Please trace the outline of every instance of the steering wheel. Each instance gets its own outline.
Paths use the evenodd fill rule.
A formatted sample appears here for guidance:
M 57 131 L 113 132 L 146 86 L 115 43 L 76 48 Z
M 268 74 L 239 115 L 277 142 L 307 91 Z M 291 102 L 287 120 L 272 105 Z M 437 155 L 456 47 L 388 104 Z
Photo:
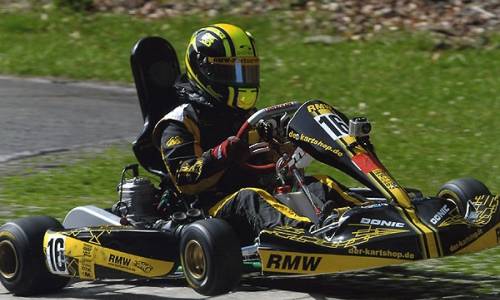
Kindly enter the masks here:
M 276 167 L 276 163 L 262 164 L 264 165 L 251 164 L 247 162 L 243 163 L 242 166 L 246 169 L 258 172 L 266 173 L 270 173 L 274 171 Z M 240 128 L 236 136 L 237 137 L 241 139 L 249 130 L 250 129 L 250 125 L 247 120 Z
M 248 120 L 243 123 L 238 132 L 236 136 L 241 139 L 248 132 L 250 128 L 256 124 L 261 120 L 268 119 L 274 116 L 281 115 L 284 113 L 297 110 L 300 106 L 300 103 L 296 102 L 287 102 L 289 103 L 280 104 L 262 109 L 254 113 Z M 274 171 L 276 167 L 276 163 L 272 163 L 260 165 L 247 163 L 244 163 L 242 166 L 246 169 L 262 173 L 269 173 Z

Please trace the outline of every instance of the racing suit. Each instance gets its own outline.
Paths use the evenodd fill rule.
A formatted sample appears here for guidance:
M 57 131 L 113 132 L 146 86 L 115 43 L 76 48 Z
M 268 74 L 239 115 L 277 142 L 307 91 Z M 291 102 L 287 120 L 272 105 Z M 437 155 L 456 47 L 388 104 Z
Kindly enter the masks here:
M 186 196 L 193 196 L 196 205 L 212 216 L 222 218 L 229 222 L 240 238 L 242 245 L 251 244 L 261 230 L 279 225 L 304 226 L 311 225 L 311 219 L 297 214 L 272 196 L 269 189 L 274 189 L 268 175 L 257 174 L 228 159 L 217 157 L 212 150 L 228 137 L 234 135 L 249 115 L 236 112 L 224 105 L 217 105 L 210 101 L 207 96 L 197 91 L 186 80 L 180 80 L 175 84 L 182 104 L 170 112 L 156 125 L 153 135 L 161 152 L 171 181 L 179 193 Z M 326 200 L 335 200 L 335 207 L 350 206 L 360 204 L 360 200 L 347 193 L 345 188 L 327 176 L 314 177 L 306 177 L 306 184 L 322 203 L 317 203 L 320 208 Z M 258 141 L 258 137 L 249 134 L 248 139 L 249 143 Z

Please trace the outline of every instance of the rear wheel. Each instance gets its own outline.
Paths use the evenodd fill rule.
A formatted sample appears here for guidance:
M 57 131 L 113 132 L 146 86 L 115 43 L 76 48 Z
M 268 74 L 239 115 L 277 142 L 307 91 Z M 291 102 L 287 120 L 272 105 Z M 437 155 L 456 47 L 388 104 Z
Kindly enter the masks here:
M 56 291 L 66 286 L 70 279 L 52 274 L 47 269 L 43 252 L 43 240 L 45 232 L 49 229 L 62 229 L 61 224 L 56 220 L 52 218 L 39 216 L 20 219 L 9 222 L 0 227 L 0 280 L 7 290 L 16 295 L 25 296 L 40 294 Z
M 227 293 L 237 285 L 240 279 L 242 271 L 242 256 L 238 238 L 229 224 L 223 220 L 214 218 L 197 221 L 183 229 L 180 246 L 181 261 L 186 279 L 191 287 L 200 294 L 211 296 Z
M 441 198 L 445 198 L 453 200 L 457 205 L 462 215 L 466 215 L 467 206 L 467 202 L 477 196 L 484 195 L 491 195 L 491 193 L 484 183 L 476 179 L 470 178 L 462 178 L 449 181 L 442 186 L 438 192 L 437 196 Z

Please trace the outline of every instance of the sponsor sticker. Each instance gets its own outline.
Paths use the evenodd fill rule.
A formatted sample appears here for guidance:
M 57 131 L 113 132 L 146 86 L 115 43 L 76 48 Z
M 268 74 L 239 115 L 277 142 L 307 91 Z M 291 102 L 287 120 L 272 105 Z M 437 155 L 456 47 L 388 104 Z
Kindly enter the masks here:
M 92 250 L 94 249 L 93 245 L 86 243 L 82 245 L 84 246 L 83 247 L 82 252 L 83 250 L 83 256 L 87 257 L 91 257 L 93 256 L 92 254 Z
M 478 229 L 478 230 L 474 232 L 470 235 L 459 241 L 455 244 L 451 245 L 450 248 L 449 248 L 451 252 L 454 252 L 464 247 L 470 243 L 478 238 L 483 234 L 483 230 L 482 229 Z M 497 229 L 497 233 L 498 235 L 498 231 Z
M 215 42 L 216 38 L 216 37 L 211 34 L 210 32 L 206 32 L 200 39 L 200 43 L 208 47 L 211 47 L 214 42 Z
M 333 112 L 333 108 L 329 105 L 324 103 L 315 103 L 317 104 L 312 104 L 307 106 L 307 108 L 308 112 L 312 114 L 313 116 L 317 116 L 325 114 L 329 114 Z
M 179 170 L 179 173 L 191 173 L 195 174 L 199 176 L 201 174 L 203 165 L 203 160 L 201 159 L 197 159 L 195 163 L 191 165 L 190 165 L 187 163 L 182 164 Z
M 145 273 L 149 273 L 153 270 L 153 266 L 152 265 L 142 261 L 135 261 L 134 264 L 134 266 L 141 270 Z
M 374 249 L 362 248 L 352 247 L 348 249 L 348 253 L 351 254 L 356 255 L 373 256 L 389 258 L 404 259 L 408 259 L 412 260 L 415 259 L 415 254 L 410 252 L 406 252 L 396 251 L 384 249 Z
M 108 265 L 112 266 L 116 268 L 123 269 L 136 273 L 140 270 L 144 273 L 149 273 L 155 268 L 151 264 L 144 261 L 134 260 L 133 257 L 128 257 L 115 254 L 110 254 L 107 261 Z
M 166 146 L 167 148 L 171 148 L 172 147 L 183 143 L 183 139 L 179 136 L 174 136 L 170 138 L 169 138 L 167 142 L 166 141 Z
M 355 164 L 363 173 L 367 174 L 377 169 L 380 169 L 380 166 L 366 153 L 362 153 L 356 155 L 352 157 L 352 160 Z
M 108 260 L 108 264 L 115 267 L 120 268 L 127 269 L 131 269 L 131 267 L 130 267 L 132 259 L 131 258 L 113 254 L 110 254 Z
M 431 223 L 435 225 L 444 217 L 445 217 L 450 210 L 450 208 L 445 204 L 430 220 Z
M 79 273 L 79 278 L 85 280 L 93 280 L 96 278 L 95 274 L 95 270 L 93 260 L 85 257 L 79 260 L 78 269 Z
M 318 140 L 314 138 L 303 134 L 299 134 L 292 131 L 290 131 L 288 135 L 291 138 L 296 140 L 305 142 L 309 144 L 321 147 L 321 148 L 338 156 L 339 157 L 341 157 L 345 154 L 340 150 L 335 148 L 320 140 Z
M 365 218 L 363 217 L 360 222 L 362 224 L 372 225 L 389 227 L 400 228 L 401 228 L 405 227 L 405 224 L 401 222 L 390 221 L 388 220 L 375 219 Z
M 399 187 L 397 183 L 389 176 L 383 171 L 380 169 L 375 169 L 377 170 L 373 170 L 373 174 L 377 177 L 387 189 L 392 190 L 390 189 L 395 189 Z
M 315 271 L 318 267 L 323 257 L 315 256 L 289 255 L 271 254 L 267 262 L 266 267 L 268 269 L 282 270 L 295 271 L 299 270 L 306 271 Z

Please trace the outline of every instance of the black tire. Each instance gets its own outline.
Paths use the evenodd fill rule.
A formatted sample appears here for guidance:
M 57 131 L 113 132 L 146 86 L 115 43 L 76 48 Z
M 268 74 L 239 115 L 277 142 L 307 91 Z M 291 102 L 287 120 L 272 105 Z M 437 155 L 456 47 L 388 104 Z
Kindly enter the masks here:
M 71 278 L 68 278 L 51 274 L 48 269 L 45 262 L 45 256 L 43 252 L 43 240 L 45 232 L 49 229 L 53 229 L 57 230 L 63 228 L 59 221 L 49 217 L 38 216 L 19 219 L 7 223 L 0 227 L 0 280 L 4 287 L 12 293 L 19 296 L 28 296 L 52 292 L 59 290 L 66 286 Z
M 484 183 L 476 179 L 472 178 L 463 178 L 459 179 L 452 180 L 444 184 L 438 191 L 437 196 L 441 198 L 447 198 L 453 200 L 457 205 L 462 215 L 465 215 L 467 206 L 467 202 L 477 196 L 484 195 L 491 195 L 491 193 Z
M 212 218 L 197 221 L 187 226 L 182 232 L 180 245 L 181 261 L 186 279 L 191 287 L 200 294 L 209 296 L 213 296 L 229 292 L 238 284 L 241 277 L 242 269 L 242 258 L 239 240 L 232 228 L 227 222 L 221 219 Z

